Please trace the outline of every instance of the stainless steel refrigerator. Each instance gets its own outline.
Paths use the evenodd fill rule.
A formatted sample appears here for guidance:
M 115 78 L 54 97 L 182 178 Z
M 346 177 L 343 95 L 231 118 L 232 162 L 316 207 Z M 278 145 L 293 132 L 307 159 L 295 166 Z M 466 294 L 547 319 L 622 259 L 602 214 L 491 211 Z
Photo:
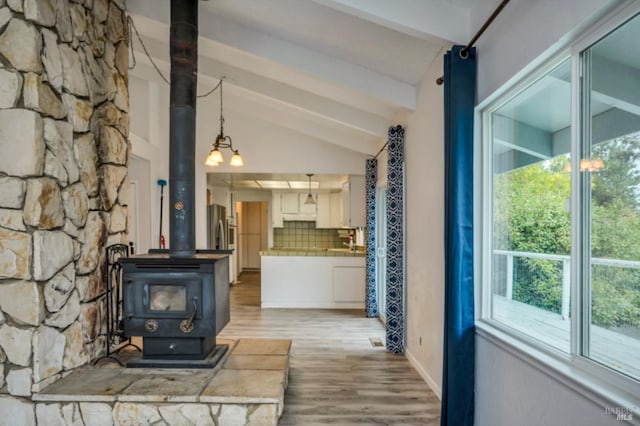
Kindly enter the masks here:
M 213 249 L 224 250 L 228 249 L 227 223 L 226 208 L 225 206 L 214 204 L 212 204 L 207 207 L 207 249 Z

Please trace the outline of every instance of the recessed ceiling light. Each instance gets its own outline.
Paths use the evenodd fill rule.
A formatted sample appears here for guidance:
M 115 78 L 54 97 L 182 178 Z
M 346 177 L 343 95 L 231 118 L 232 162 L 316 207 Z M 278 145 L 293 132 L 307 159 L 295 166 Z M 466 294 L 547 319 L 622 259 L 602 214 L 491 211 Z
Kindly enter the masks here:
M 259 180 L 255 182 L 257 182 L 261 188 L 268 189 L 290 189 L 289 185 L 287 181 L 279 181 L 263 180 Z
M 242 180 L 238 181 L 233 181 L 233 186 L 235 187 L 250 188 L 260 188 L 260 185 L 254 180 Z
M 312 181 L 309 185 L 309 182 L 305 181 L 289 181 L 289 184 L 292 189 L 309 189 L 309 187 L 312 189 L 318 189 L 319 187 L 319 182 L 317 181 Z

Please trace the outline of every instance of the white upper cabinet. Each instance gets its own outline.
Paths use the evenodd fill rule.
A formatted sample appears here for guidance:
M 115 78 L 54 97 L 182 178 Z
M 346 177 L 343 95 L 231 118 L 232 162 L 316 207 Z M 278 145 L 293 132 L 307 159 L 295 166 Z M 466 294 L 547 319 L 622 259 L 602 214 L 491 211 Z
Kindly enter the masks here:
M 341 227 L 342 201 L 340 192 L 333 193 L 321 193 L 317 195 L 317 207 L 316 228 L 328 228 L 333 229 Z
M 280 194 L 282 202 L 281 205 L 281 210 L 283 214 L 299 214 L 299 193 L 282 193 Z
M 281 194 L 279 193 L 272 193 L 272 206 L 271 204 L 272 212 L 272 226 L 275 228 L 282 228 L 283 226 L 282 202 Z
M 317 195 L 317 207 L 316 228 L 331 228 L 331 213 L 330 194 L 326 193 L 322 193 Z
M 330 193 L 330 218 L 329 222 L 330 224 L 329 228 L 341 228 L 342 210 L 342 200 L 340 192 Z
M 276 228 L 283 227 L 284 220 L 316 221 L 316 228 L 322 228 L 329 229 L 365 227 L 365 181 L 363 176 L 351 176 L 349 180 L 343 184 L 341 192 L 322 192 L 313 194 L 317 204 L 304 204 L 309 194 L 305 192 L 272 192 L 272 226 Z
M 365 226 L 365 180 L 364 176 L 350 176 L 349 181 L 345 182 L 342 187 L 342 221 L 341 223 L 342 227 L 350 228 L 363 227 Z
M 295 192 L 272 192 L 272 227 L 283 227 L 283 220 L 305 220 L 303 221 L 315 220 L 317 212 L 316 209 L 316 204 L 304 204 L 308 194 Z

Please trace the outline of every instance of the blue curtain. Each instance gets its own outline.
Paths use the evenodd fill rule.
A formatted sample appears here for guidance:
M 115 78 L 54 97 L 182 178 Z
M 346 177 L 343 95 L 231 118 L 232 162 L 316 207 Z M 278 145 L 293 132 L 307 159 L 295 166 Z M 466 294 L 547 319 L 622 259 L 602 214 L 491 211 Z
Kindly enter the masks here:
M 378 307 L 376 277 L 376 196 L 377 170 L 377 159 L 366 159 L 366 171 L 365 175 L 366 179 L 366 226 L 365 230 L 366 244 L 366 279 L 365 312 L 367 317 L 378 317 Z
M 386 286 L 386 314 L 387 318 L 386 339 L 387 350 L 396 353 L 404 352 L 405 323 L 404 260 L 404 129 L 400 126 L 388 128 L 388 166 L 387 189 L 386 264 L 387 281 Z
M 464 58 L 460 53 L 464 46 L 455 46 L 445 55 L 444 66 L 445 197 L 445 293 L 443 375 L 441 425 L 458 426 L 473 425 L 474 407 L 474 363 L 475 359 L 474 328 L 473 234 L 473 125 L 476 85 L 476 49 L 470 49 Z

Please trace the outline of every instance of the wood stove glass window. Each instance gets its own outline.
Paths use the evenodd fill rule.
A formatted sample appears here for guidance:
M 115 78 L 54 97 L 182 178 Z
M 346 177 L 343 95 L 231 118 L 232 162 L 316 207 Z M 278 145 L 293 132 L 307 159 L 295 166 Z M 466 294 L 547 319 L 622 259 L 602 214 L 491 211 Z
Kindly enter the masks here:
M 149 309 L 152 311 L 186 311 L 187 307 L 187 290 L 185 286 L 177 285 L 155 285 L 151 284 L 149 287 Z

